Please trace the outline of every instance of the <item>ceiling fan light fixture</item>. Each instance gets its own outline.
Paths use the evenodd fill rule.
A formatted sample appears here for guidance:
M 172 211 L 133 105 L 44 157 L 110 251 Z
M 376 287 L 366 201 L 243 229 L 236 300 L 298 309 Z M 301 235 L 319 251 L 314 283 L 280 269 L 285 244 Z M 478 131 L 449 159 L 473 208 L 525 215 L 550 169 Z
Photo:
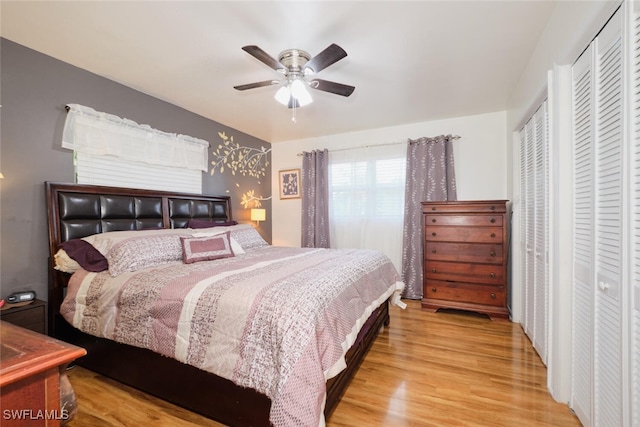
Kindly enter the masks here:
M 274 97 L 278 102 L 285 106 L 288 106 L 291 94 L 291 91 L 288 84 L 280 87 L 276 93 Z
M 301 79 L 296 79 L 291 83 L 291 87 L 290 91 L 292 96 L 297 99 L 301 107 L 310 104 L 313 100 L 308 90 L 307 90 L 305 82 Z

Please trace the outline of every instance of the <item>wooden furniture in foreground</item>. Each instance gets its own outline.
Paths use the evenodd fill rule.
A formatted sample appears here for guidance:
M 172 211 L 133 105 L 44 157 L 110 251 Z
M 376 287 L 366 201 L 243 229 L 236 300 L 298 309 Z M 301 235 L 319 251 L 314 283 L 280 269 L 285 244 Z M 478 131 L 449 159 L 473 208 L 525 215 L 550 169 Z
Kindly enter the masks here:
M 87 353 L 83 349 L 2 321 L 0 325 L 0 414 L 3 426 L 58 426 L 72 415 L 73 408 L 61 406 L 61 384 L 69 384 L 65 374 L 66 364 Z
M 226 196 L 213 196 L 87 185 L 45 182 L 48 218 L 50 251 L 49 312 L 49 331 L 50 335 L 85 348 L 88 355 L 78 360 L 77 364 L 91 370 L 190 410 L 232 426 L 269 426 L 270 398 L 255 390 L 238 386 L 226 379 L 148 350 L 88 335 L 71 326 L 58 312 L 70 276 L 53 268 L 52 260 L 61 242 L 107 231 L 153 228 L 183 228 L 189 219 L 232 221 L 230 198 Z M 327 382 L 327 396 L 324 413 L 327 418 L 336 406 L 379 331 L 389 324 L 389 305 L 388 300 L 374 311 L 361 329 L 355 342 L 345 356 L 347 367 L 338 375 Z
M 0 320 L 43 334 L 46 334 L 45 326 L 46 312 L 46 302 L 38 299 L 36 299 L 30 304 L 23 306 L 0 310 Z
M 474 311 L 498 318 L 509 318 L 509 312 L 507 307 L 508 289 L 508 276 L 507 271 L 509 247 L 508 241 L 509 225 L 508 202 L 504 200 L 483 201 L 422 202 L 424 247 L 423 293 L 422 308 L 433 311 L 444 308 Z

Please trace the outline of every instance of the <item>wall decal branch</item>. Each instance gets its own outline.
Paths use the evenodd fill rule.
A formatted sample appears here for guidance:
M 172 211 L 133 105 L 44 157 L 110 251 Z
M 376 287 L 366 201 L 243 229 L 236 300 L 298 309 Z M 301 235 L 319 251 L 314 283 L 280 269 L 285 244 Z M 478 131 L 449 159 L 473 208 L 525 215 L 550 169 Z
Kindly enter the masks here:
M 241 205 L 246 209 L 250 208 L 250 205 L 253 201 L 254 205 L 253 208 L 258 208 L 262 206 L 262 201 L 269 200 L 273 197 L 269 196 L 269 197 L 256 196 L 254 190 L 250 190 L 242 195 Z
M 261 177 L 265 177 L 269 164 L 268 155 L 272 148 L 266 149 L 263 145 L 260 149 L 256 148 L 242 146 L 238 143 L 234 142 L 233 136 L 227 136 L 225 132 L 217 132 L 222 141 L 213 153 L 212 167 L 210 173 L 213 176 L 217 168 L 220 173 L 224 173 L 225 169 L 229 169 L 232 175 L 239 174 L 243 176 L 249 176 L 258 179 L 258 184 Z

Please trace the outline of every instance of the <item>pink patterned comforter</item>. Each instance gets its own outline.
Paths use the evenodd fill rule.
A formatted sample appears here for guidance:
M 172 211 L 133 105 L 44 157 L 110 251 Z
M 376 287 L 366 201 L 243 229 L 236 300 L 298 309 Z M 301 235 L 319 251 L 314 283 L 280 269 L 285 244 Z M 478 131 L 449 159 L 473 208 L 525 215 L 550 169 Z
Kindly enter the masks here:
M 377 251 L 271 247 L 271 246 L 230 258 L 187 264 L 178 262 L 112 277 L 107 272 L 91 273 L 81 270 L 72 276 L 61 313 L 75 327 L 89 334 L 152 350 L 228 379 L 241 386 L 254 388 L 272 399 L 270 420 L 274 426 L 324 426 L 323 408 L 326 395 L 325 382 L 345 368 L 344 356 L 372 311 L 392 295 L 397 301 L 403 285 L 395 268 L 386 256 Z

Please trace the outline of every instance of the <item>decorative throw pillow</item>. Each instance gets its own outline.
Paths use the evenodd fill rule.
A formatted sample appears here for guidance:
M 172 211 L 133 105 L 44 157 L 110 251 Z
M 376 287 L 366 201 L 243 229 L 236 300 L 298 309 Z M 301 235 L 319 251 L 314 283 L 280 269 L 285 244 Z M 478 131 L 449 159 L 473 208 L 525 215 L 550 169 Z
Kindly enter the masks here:
M 60 243 L 60 251 L 55 255 L 56 263 L 56 269 L 67 272 L 74 272 L 72 271 L 66 271 L 74 268 L 73 264 L 70 264 L 65 257 L 66 256 L 77 262 L 77 264 L 87 271 L 94 272 L 100 272 L 108 269 L 108 263 L 105 257 L 89 243 L 81 239 L 73 239 Z
M 233 257 L 234 253 L 231 244 L 229 231 L 215 236 L 193 237 L 180 237 L 182 245 L 183 253 L 183 262 L 187 264 L 207 260 L 214 260 L 224 258 Z
M 110 275 L 117 276 L 127 271 L 135 271 L 168 263 L 174 261 L 179 261 L 182 257 L 182 252 L 180 240 L 181 235 L 169 234 L 167 235 L 154 235 L 142 236 L 138 238 L 131 238 L 117 243 L 112 246 L 107 253 L 106 257 L 108 261 Z
M 235 239 L 245 251 L 261 248 L 269 245 L 261 236 L 256 229 L 249 224 L 243 224 L 234 227 L 230 230 L 231 234 L 231 237 Z

